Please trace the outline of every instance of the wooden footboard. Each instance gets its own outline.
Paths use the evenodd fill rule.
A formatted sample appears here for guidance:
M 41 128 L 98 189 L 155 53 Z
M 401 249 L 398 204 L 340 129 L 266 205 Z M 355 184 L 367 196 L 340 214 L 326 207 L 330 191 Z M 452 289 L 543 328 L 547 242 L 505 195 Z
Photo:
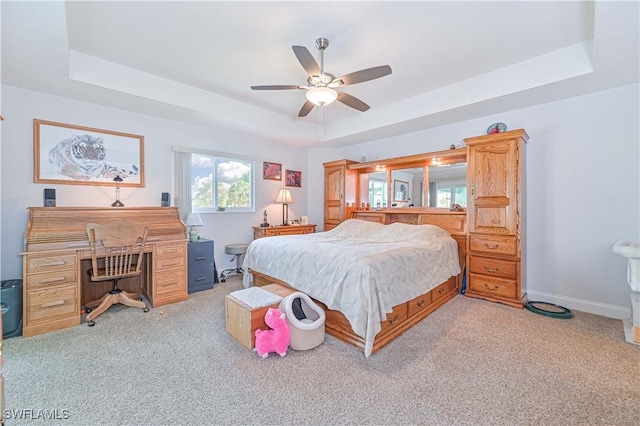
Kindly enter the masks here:
M 453 276 L 429 292 L 394 307 L 392 313 L 388 314 L 386 320 L 381 323 L 382 329 L 376 336 L 373 345 L 372 354 L 374 353 L 450 300 L 459 292 L 462 275 Z M 354 333 L 348 320 L 341 312 L 327 309 L 326 305 L 316 300 L 319 305 L 326 311 L 326 333 L 355 346 L 361 350 L 364 350 L 365 343 L 363 338 Z M 253 276 L 253 286 L 262 286 L 273 283 L 277 283 L 293 289 L 296 289 L 288 283 L 248 269 Z

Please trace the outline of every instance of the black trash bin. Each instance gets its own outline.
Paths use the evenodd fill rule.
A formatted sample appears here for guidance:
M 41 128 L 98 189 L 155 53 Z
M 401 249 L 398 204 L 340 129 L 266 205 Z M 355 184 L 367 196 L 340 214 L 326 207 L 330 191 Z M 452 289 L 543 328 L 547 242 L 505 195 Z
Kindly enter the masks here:
M 2 326 L 3 338 L 18 336 L 22 335 L 23 293 L 23 283 L 21 279 L 14 279 L 12 280 L 5 280 L 1 281 L 1 287 L 0 302 L 2 314 Z

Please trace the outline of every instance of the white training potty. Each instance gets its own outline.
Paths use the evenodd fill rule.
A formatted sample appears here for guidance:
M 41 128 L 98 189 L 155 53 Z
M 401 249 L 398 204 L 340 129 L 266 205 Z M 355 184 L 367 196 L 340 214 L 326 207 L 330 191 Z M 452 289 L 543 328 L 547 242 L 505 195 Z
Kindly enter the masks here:
M 289 326 L 290 334 L 290 348 L 296 350 L 308 350 L 314 348 L 319 345 L 324 341 L 326 315 L 322 308 L 315 303 L 309 296 L 301 292 L 295 292 L 284 298 L 279 305 L 279 309 L 285 313 L 286 321 Z

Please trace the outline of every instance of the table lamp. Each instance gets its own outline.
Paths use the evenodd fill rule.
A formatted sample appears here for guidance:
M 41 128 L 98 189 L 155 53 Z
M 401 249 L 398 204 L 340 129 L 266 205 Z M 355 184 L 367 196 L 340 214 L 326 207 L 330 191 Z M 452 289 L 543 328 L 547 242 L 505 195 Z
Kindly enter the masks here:
M 283 203 L 283 221 L 282 225 L 285 226 L 289 225 L 288 220 L 288 204 L 294 202 L 289 189 L 284 188 L 280 189 L 275 200 L 276 203 Z
M 116 200 L 112 203 L 111 207 L 124 207 L 124 205 L 120 200 L 120 183 L 123 182 L 122 176 L 121 178 L 118 174 L 113 180 L 116 184 L 115 192 L 116 194 Z
M 198 226 L 203 226 L 203 223 L 199 214 L 197 213 L 189 213 L 186 219 L 185 225 L 191 227 L 189 232 L 190 238 L 190 242 L 198 242 L 199 238 L 198 232 L 196 228 Z

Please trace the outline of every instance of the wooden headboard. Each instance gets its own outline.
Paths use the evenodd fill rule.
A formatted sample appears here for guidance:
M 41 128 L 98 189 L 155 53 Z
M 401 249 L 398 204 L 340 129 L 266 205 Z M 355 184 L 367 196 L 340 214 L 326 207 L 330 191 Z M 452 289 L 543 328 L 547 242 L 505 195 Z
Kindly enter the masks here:
M 351 217 L 357 219 L 375 222 L 385 224 L 400 222 L 410 224 L 432 224 L 440 227 L 448 231 L 453 236 L 459 235 L 466 236 L 467 230 L 466 212 L 453 212 L 445 210 L 439 211 L 434 210 L 430 211 L 425 211 L 425 209 L 416 210 L 406 209 L 394 209 L 392 210 L 373 211 L 369 210 L 366 211 L 360 210 L 352 212 Z
M 352 212 L 351 217 L 357 219 L 375 222 L 385 224 L 389 224 L 397 222 L 412 224 L 429 224 L 438 226 L 448 231 L 458 244 L 458 251 L 461 267 L 463 270 L 466 263 L 466 247 L 467 223 L 466 212 L 453 212 L 445 210 L 436 210 L 426 211 L 426 209 L 397 209 L 377 211 L 364 211 L 360 210 Z

